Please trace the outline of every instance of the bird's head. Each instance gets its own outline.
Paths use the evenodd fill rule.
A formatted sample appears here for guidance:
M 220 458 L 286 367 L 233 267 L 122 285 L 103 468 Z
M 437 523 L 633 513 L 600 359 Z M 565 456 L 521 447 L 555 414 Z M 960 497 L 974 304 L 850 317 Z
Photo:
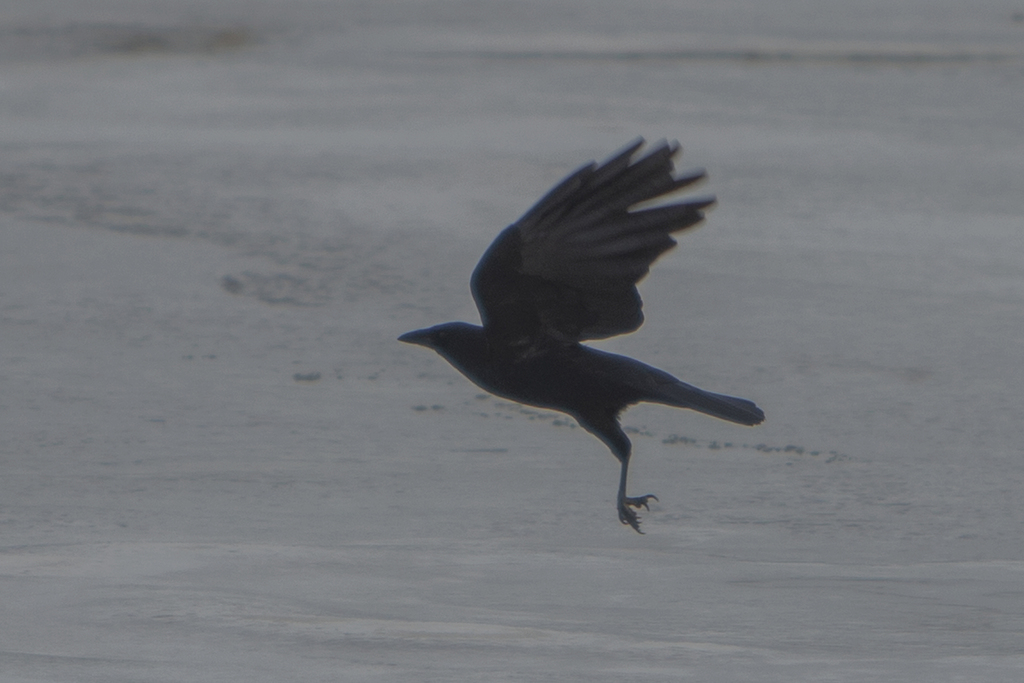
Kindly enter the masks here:
M 472 352 L 477 349 L 484 343 L 482 328 L 466 323 L 454 322 L 441 324 L 428 328 L 408 332 L 398 337 L 398 341 L 423 346 L 434 350 L 447 358 L 460 358 L 467 352 Z

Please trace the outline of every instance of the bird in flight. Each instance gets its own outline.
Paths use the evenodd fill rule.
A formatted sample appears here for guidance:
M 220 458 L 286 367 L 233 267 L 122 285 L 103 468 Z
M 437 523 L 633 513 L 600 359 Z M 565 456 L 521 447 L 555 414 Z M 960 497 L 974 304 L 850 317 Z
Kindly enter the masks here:
M 636 156 L 645 141 L 640 137 L 604 163 L 590 162 L 564 179 L 513 224 L 501 232 L 481 258 L 471 277 L 471 288 L 483 325 L 452 322 L 403 334 L 398 340 L 431 348 L 482 389 L 512 401 L 566 413 L 605 444 L 620 462 L 617 508 L 620 521 L 641 533 L 637 511 L 656 495 L 626 496 L 631 443 L 617 420 L 624 408 L 643 401 L 690 409 L 739 424 L 756 425 L 764 421 L 764 412 L 749 400 L 713 393 L 686 384 L 665 372 L 628 357 L 591 348 L 580 343 L 632 332 L 643 324 L 642 303 L 636 286 L 657 258 L 676 244 L 671 235 L 702 222 L 704 210 L 716 203 L 714 197 L 636 208 L 706 178 L 703 169 L 675 177 L 673 159 L 681 152 L 678 143 L 662 142 L 640 157 Z

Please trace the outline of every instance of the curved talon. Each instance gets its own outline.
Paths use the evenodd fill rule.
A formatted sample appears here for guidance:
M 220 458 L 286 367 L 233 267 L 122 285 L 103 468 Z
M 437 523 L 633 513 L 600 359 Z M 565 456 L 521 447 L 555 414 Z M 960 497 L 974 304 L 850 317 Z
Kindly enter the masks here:
M 630 510 L 626 506 L 619 509 L 619 517 L 621 524 L 628 525 L 638 533 L 642 535 L 645 533 L 640 528 L 640 517 Z
M 620 500 L 618 506 L 619 519 L 622 524 L 628 525 L 642 535 L 644 532 L 640 530 L 640 518 L 630 507 L 640 508 L 643 507 L 649 511 L 648 500 L 652 499 L 659 500 L 656 496 L 652 494 L 636 497 L 625 497 Z
M 628 497 L 625 499 L 625 503 L 637 508 L 643 507 L 649 511 L 650 509 L 647 501 L 650 499 L 659 500 L 656 495 L 650 494 L 637 497 Z

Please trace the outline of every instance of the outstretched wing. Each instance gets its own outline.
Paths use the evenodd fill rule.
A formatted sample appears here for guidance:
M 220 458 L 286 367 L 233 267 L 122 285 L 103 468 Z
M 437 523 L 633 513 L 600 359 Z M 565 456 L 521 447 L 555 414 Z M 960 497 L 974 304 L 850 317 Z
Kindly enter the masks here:
M 678 143 L 661 143 L 641 158 L 632 158 L 644 143 L 642 137 L 602 164 L 591 162 L 568 176 L 492 243 L 472 275 L 472 292 L 488 335 L 513 345 L 531 343 L 546 337 L 567 341 L 604 338 L 636 330 L 643 322 L 642 303 L 635 286 L 658 257 L 677 243 L 670 235 L 695 225 L 704 218 L 702 210 L 714 204 L 715 199 L 707 197 L 674 204 L 635 209 L 638 204 L 655 200 L 705 178 L 703 169 L 675 178 L 673 160 L 680 150 Z

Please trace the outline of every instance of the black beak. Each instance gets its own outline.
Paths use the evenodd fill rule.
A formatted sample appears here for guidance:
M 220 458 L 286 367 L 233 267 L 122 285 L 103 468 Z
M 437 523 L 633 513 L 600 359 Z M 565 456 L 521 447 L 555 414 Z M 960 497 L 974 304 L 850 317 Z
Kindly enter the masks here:
M 413 344 L 429 347 L 431 347 L 430 331 L 427 329 L 423 329 L 405 333 L 398 337 L 398 341 Z

